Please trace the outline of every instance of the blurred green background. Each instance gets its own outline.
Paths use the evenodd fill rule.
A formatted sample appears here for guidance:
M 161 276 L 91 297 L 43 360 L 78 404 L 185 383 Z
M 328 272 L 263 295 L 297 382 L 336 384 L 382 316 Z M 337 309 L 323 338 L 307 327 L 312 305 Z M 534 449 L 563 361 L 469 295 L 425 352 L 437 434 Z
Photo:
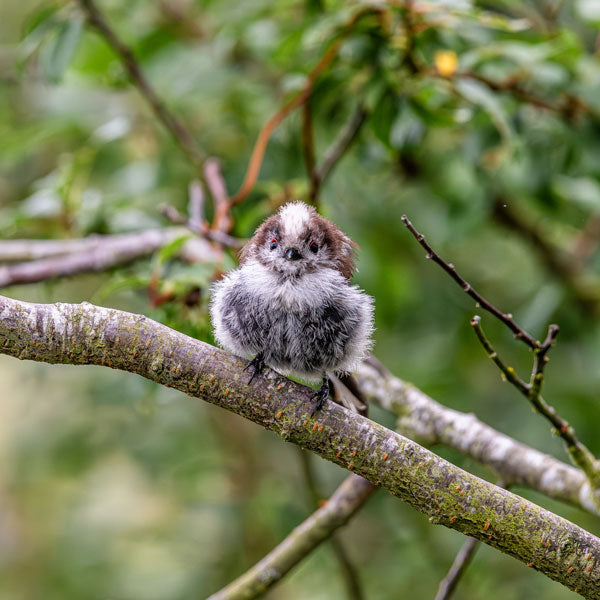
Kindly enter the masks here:
M 567 461 L 562 445 L 514 388 L 503 382 L 469 328 L 474 303 L 431 261 L 399 221 L 406 212 L 435 248 L 481 292 L 539 338 L 551 321 L 562 327 L 547 370 L 545 395 L 596 455 L 600 455 L 600 252 L 600 4 L 594 0 L 458 0 L 369 4 L 322 0 L 234 1 L 152 0 L 102 0 L 99 7 L 129 46 L 166 104 L 187 126 L 206 155 L 218 157 L 231 195 L 240 187 L 258 130 L 304 83 L 309 72 L 350 17 L 368 5 L 380 10 L 359 20 L 343 43 L 337 58 L 316 83 L 310 104 L 317 163 L 360 102 L 370 113 L 356 140 L 322 188 L 319 208 L 361 245 L 357 283 L 376 299 L 376 356 L 391 370 L 451 408 L 474 413 L 492 427 Z M 4 600 L 88 598 L 161 600 L 203 598 L 246 570 L 313 510 L 296 448 L 238 417 L 134 376 L 102 368 L 41 365 L 0 356 L 0 598 Z M 86 22 L 77 1 L 3 0 L 0 23 L 0 237 L 5 238 L 66 238 L 167 226 L 159 207 L 171 204 L 184 213 L 194 169 L 129 82 L 118 57 Z M 439 526 L 380 491 L 341 533 L 369 598 L 432 598 L 464 537 Z M 39 302 L 92 302 L 146 314 L 184 332 L 211 341 L 206 309 L 211 275 L 235 264 L 233 253 L 218 265 L 188 265 L 167 252 L 105 273 L 1 290 L 12 297 Z M 302 146 L 302 110 L 297 110 L 272 135 L 257 184 L 249 198 L 235 209 L 233 234 L 245 237 L 285 199 L 306 198 L 309 187 Z M 455 596 L 474 600 L 577 597 L 566 589 L 487 546 L 479 550 Z M 267 596 L 274 599 L 324 599 L 346 597 L 331 549 L 323 545 Z M 532 356 L 500 325 L 484 315 L 483 327 L 506 360 L 527 377 Z M 599 519 L 523 489 L 515 490 L 600 535 Z M 321 486 L 330 493 L 346 474 L 313 456 Z M 450 461 L 493 481 L 495 475 L 453 451 L 435 449 Z M 152 274 L 170 300 L 159 305 L 148 297 Z M 373 408 L 372 417 L 393 428 L 393 417 Z

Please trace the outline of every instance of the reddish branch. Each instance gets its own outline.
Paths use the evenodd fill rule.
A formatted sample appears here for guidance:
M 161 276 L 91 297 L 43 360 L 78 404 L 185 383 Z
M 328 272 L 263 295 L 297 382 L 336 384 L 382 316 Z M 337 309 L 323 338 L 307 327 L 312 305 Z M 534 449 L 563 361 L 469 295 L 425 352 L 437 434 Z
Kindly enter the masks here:
M 329 66 L 336 57 L 342 44 L 356 23 L 366 15 L 379 13 L 382 9 L 375 6 L 370 6 L 359 11 L 353 15 L 343 27 L 337 38 L 331 44 L 313 69 L 309 72 L 305 85 L 299 93 L 280 108 L 262 128 L 255 143 L 243 183 L 238 191 L 223 208 L 217 216 L 215 223 L 219 224 L 231 207 L 243 201 L 251 191 L 257 180 L 269 139 L 276 128 L 292 111 L 307 101 L 311 96 L 315 82 Z

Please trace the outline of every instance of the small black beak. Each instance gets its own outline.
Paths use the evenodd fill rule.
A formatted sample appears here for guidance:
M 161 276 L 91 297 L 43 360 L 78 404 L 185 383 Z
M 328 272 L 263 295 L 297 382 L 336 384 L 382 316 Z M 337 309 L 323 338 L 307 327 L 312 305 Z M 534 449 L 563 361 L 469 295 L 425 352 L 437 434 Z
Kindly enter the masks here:
M 292 247 L 288 249 L 285 253 L 285 257 L 287 260 L 294 261 L 298 260 L 302 258 L 302 255 L 299 253 L 297 249 Z

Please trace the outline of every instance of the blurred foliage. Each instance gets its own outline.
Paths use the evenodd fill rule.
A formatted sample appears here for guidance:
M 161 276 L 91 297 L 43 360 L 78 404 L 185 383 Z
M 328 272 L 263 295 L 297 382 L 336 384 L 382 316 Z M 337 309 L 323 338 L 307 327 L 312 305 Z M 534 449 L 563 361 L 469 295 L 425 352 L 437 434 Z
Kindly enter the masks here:
M 567 418 L 596 455 L 600 455 L 600 310 L 598 233 L 592 226 L 600 213 L 600 4 L 594 0 L 450 0 L 378 3 L 330 1 L 104 0 L 100 7 L 129 46 L 167 106 L 185 123 L 206 155 L 219 157 L 230 194 L 240 186 L 256 136 L 267 119 L 302 87 L 309 72 L 353 15 L 363 11 L 344 39 L 335 62 L 316 81 L 310 105 L 317 162 L 361 101 L 370 113 L 357 139 L 320 191 L 321 210 L 361 245 L 357 282 L 376 298 L 376 355 L 391 369 L 450 407 L 473 412 L 498 429 L 566 461 L 562 446 L 514 389 L 503 383 L 467 324 L 476 309 L 458 287 L 426 258 L 399 220 L 403 212 L 479 291 L 541 338 L 549 321 L 560 323 L 562 331 L 548 367 L 545 396 Z M 311 511 L 295 449 L 237 417 L 129 375 L 92 367 L 77 369 L 20 363 L 0 358 L 0 443 L 4 458 L 0 472 L 0 599 L 136 598 L 169 600 L 206 597 L 255 562 Z M 128 79 L 119 58 L 86 23 L 77 2 L 41 0 L 4 1 L 0 31 L 0 236 L 7 238 L 64 238 L 166 226 L 159 207 L 169 204 L 185 213 L 188 184 L 197 174 Z M 396 500 L 380 492 L 342 533 L 370 598 L 431 597 L 462 541 L 458 533 L 435 527 Z M 210 278 L 235 264 L 231 254 L 219 265 L 187 265 L 177 260 L 176 244 L 149 259 L 102 274 L 9 289 L 13 297 L 47 302 L 90 300 L 147 314 L 189 334 L 211 340 L 206 311 Z M 309 194 L 301 139 L 302 111 L 296 111 L 273 133 L 253 194 L 234 210 L 234 234 L 245 237 L 284 200 Z M 568 598 L 571 592 L 487 547 L 476 555 L 456 598 Z M 329 549 L 323 546 L 268 596 L 272 598 L 340 598 L 344 588 Z M 526 375 L 532 357 L 498 324 L 484 316 L 483 325 L 507 361 Z M 598 520 L 522 489 L 517 491 L 599 534 Z M 495 476 L 456 453 L 440 448 L 442 456 L 489 479 Z M 331 491 L 345 473 L 319 461 L 319 476 Z M 392 427 L 391 417 L 375 409 L 372 416 Z M 568 267 L 556 270 L 552 255 Z

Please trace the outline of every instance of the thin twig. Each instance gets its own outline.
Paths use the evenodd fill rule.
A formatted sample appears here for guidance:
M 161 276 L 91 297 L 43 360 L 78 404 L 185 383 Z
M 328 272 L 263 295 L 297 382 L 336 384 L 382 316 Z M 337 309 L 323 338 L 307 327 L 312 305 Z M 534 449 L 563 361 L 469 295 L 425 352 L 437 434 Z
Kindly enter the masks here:
M 414 227 L 405 214 L 401 216 L 402 221 L 419 243 L 426 251 L 427 258 L 432 260 L 443 268 L 461 287 L 464 291 L 478 303 L 481 307 L 489 312 L 502 322 L 513 332 L 515 339 L 520 339 L 533 350 L 539 348 L 540 343 L 537 341 L 514 321 L 511 314 L 502 312 L 479 294 L 471 285 L 458 274 L 453 264 L 445 262 L 431 247 L 425 240 L 425 236 L 419 233 Z
M 183 225 L 193 233 L 207 240 L 218 243 L 223 246 L 238 250 L 244 246 L 247 241 L 246 239 L 234 237 L 219 230 L 214 230 L 209 227 L 208 223 L 202 222 L 199 227 L 194 225 L 174 207 L 169 204 L 160 208 L 161 214 L 167 218 L 171 223 Z
M 555 431 L 563 440 L 574 463 L 582 469 L 594 490 L 600 487 L 600 465 L 586 446 L 578 439 L 573 428 L 556 411 L 552 406 L 548 405 L 541 395 L 541 390 L 544 376 L 543 372 L 547 359 L 547 353 L 552 345 L 559 331 L 557 325 L 550 325 L 546 339 L 534 351 L 534 365 L 530 381 L 526 383 L 519 378 L 511 367 L 507 367 L 500 359 L 483 332 L 479 317 L 475 316 L 470 322 L 477 336 L 489 355 L 499 367 L 508 379 L 530 402 L 536 411 L 543 415 L 552 425 Z
M 78 0 L 86 15 L 88 23 L 95 28 L 119 57 L 125 69 L 133 82 L 150 106 L 155 115 L 163 124 L 198 171 L 205 157 L 203 152 L 198 147 L 192 135 L 184 125 L 171 113 L 143 73 L 133 52 L 121 39 L 111 27 L 93 0 Z
M 366 107 L 361 102 L 351 116 L 349 120 L 341 130 L 339 135 L 325 152 L 322 162 L 314 167 L 311 172 L 311 188 L 309 194 L 309 198 L 312 203 L 316 203 L 320 186 L 343 155 L 349 148 L 357 136 L 368 114 Z
M 307 82 L 302 90 L 274 114 L 262 128 L 255 143 L 243 183 L 238 191 L 229 201 L 230 206 L 236 205 L 244 200 L 252 190 L 258 177 L 268 142 L 272 134 L 279 124 L 296 108 L 305 102 L 311 95 L 314 83 L 324 70 L 329 66 L 336 56 L 344 38 L 340 38 L 333 42 L 308 76 Z
M 505 364 L 499 356 L 483 333 L 480 323 L 480 318 L 477 314 L 470 322 L 479 340 L 486 351 L 490 359 L 496 364 L 503 374 L 505 378 L 524 394 L 529 395 L 529 385 L 517 375 L 514 368 Z
M 212 229 L 224 233 L 228 233 L 231 229 L 233 222 L 229 209 L 229 204 L 228 195 L 224 179 L 222 175 L 219 161 L 215 158 L 208 158 L 204 165 L 204 174 L 207 186 L 211 194 L 213 200 L 214 212 L 215 217 Z
M 459 581 L 470 562 L 480 542 L 473 538 L 469 538 L 465 542 L 457 554 L 453 563 L 448 573 L 440 583 L 435 600 L 448 600 L 454 591 Z

